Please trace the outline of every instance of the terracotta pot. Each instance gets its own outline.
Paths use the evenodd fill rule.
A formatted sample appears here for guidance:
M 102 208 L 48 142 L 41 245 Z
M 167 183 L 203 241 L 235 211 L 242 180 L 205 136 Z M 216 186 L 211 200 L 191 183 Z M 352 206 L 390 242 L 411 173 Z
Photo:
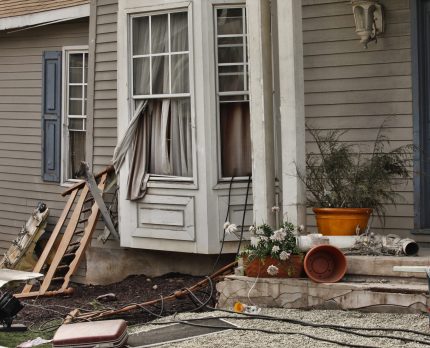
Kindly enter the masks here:
M 366 228 L 373 209 L 367 208 L 312 208 L 315 214 L 318 230 L 321 234 L 330 236 L 357 235 L 357 227 L 358 227 L 360 235 Z
M 244 257 L 244 263 L 245 275 L 250 277 L 269 278 L 298 278 L 302 275 L 303 271 L 303 255 L 291 255 L 288 259 L 284 261 L 272 258 L 273 257 L 267 257 L 264 259 L 260 259 L 256 258 L 250 261 Z M 270 265 L 274 265 L 279 269 L 278 274 L 273 276 L 267 273 L 267 269 Z
M 331 245 L 320 245 L 311 249 L 306 255 L 304 261 L 304 269 L 309 278 L 314 281 L 319 283 L 323 282 L 332 283 L 337 282 L 343 278 L 347 270 L 347 262 L 345 256 L 340 249 Z

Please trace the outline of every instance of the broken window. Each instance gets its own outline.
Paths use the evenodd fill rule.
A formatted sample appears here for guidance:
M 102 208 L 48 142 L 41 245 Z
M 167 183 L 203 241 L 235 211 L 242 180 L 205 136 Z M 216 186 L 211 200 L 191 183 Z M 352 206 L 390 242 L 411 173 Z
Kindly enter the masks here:
M 215 15 L 217 88 L 218 109 L 221 177 L 236 177 L 247 176 L 251 174 L 251 149 L 250 126 L 248 61 L 247 46 L 247 37 L 246 10 L 244 6 L 216 8 Z
M 87 102 L 87 87 L 88 65 L 88 53 L 85 51 L 75 51 L 67 50 L 65 60 L 65 80 L 64 107 L 65 111 L 64 122 L 64 131 L 63 148 L 64 180 L 72 180 L 80 178 L 79 170 L 81 161 L 85 161 L 86 134 Z
M 147 101 L 142 120 L 142 138 L 139 151 L 144 158 L 145 168 L 138 168 L 154 176 L 169 176 L 192 177 L 192 145 L 191 112 L 189 65 L 190 54 L 189 43 L 188 12 L 183 10 L 136 16 L 132 18 L 132 46 L 131 51 L 133 84 L 132 89 L 132 95 L 136 110 L 142 101 Z

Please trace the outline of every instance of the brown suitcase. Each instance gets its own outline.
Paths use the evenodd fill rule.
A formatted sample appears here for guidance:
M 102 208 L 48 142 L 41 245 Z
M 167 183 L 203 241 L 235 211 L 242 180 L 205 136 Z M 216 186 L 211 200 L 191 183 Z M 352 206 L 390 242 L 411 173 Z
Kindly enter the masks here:
M 83 348 L 106 347 L 106 348 L 123 347 L 126 343 L 128 337 L 127 330 L 127 323 L 123 320 L 113 320 L 89 322 L 69 324 L 62 325 L 55 333 L 52 343 L 54 348 Z

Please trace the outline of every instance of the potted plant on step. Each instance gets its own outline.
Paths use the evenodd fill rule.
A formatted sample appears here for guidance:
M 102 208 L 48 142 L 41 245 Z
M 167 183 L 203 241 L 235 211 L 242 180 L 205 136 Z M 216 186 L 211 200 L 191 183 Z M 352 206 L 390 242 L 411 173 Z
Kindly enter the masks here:
M 243 261 L 245 275 L 252 277 L 278 277 L 282 278 L 293 277 L 300 277 L 303 271 L 303 255 L 298 248 L 295 233 L 301 228 L 297 228 L 291 223 L 285 221 L 278 230 L 273 230 L 271 226 L 264 224 L 257 227 L 251 226 L 250 230 L 251 234 L 251 239 L 250 244 L 241 254 Z
M 314 140 L 319 152 L 309 152 L 306 156 L 306 172 L 298 171 L 298 175 L 305 185 L 307 190 L 307 205 L 313 207 L 319 232 L 325 235 L 353 235 L 361 233 L 366 229 L 370 215 L 374 212 L 384 224 L 385 220 L 385 204 L 396 204 L 400 197 L 396 190 L 397 185 L 405 182 L 411 178 L 410 171 L 412 164 L 413 145 L 405 145 L 392 149 L 388 149 L 389 139 L 383 134 L 384 122 L 380 127 L 373 145 L 366 147 L 341 141 L 340 137 L 348 131 L 339 130 L 321 131 L 307 126 L 307 130 Z

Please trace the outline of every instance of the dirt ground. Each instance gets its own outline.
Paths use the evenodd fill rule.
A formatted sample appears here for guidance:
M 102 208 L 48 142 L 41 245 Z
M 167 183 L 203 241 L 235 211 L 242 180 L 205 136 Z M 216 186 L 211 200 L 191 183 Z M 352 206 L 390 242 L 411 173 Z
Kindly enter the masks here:
M 83 311 L 90 311 L 105 308 L 119 308 L 132 303 L 140 303 L 172 294 L 176 290 L 191 286 L 204 278 L 178 274 L 170 274 L 151 279 L 143 275 L 127 277 L 124 281 L 110 285 L 98 286 L 73 284 L 74 292 L 73 296 L 61 296 L 31 299 L 22 299 L 21 303 L 25 306 L 18 314 L 13 323 L 20 323 L 37 328 L 47 328 L 58 319 L 63 318 L 74 309 L 79 308 Z M 162 312 L 163 316 L 185 311 L 190 311 L 196 309 L 196 305 L 188 298 L 164 303 Z M 156 318 L 145 310 L 138 310 L 122 316 L 130 325 L 147 322 Z M 98 301 L 96 297 L 109 293 L 115 294 L 117 300 L 109 301 Z M 209 291 L 203 291 L 197 294 L 201 299 L 207 299 Z M 161 310 L 160 306 L 148 308 L 153 312 L 159 314 Z

